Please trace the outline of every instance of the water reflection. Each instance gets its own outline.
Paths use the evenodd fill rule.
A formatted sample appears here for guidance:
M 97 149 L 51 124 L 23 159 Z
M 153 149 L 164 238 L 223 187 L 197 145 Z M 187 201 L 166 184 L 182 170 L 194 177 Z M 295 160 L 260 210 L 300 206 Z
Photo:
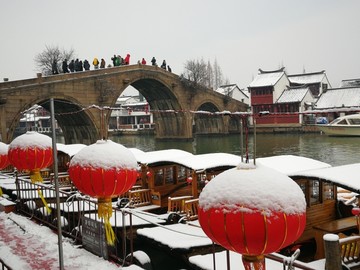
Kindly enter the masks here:
M 256 157 L 262 157 L 289 154 L 313 158 L 334 165 L 341 165 L 360 162 L 360 138 L 334 137 L 318 134 L 257 134 L 256 139 Z M 174 148 L 184 150 L 195 154 L 199 154 L 215 152 L 225 152 L 240 155 L 241 151 L 240 135 L 217 136 L 201 136 L 197 137 L 192 141 L 158 141 L 152 136 L 122 136 L 110 137 L 113 141 L 118 142 L 128 147 L 135 147 L 144 151 L 150 151 Z M 251 159 L 253 155 L 253 135 L 251 134 L 248 139 L 248 154 Z M 243 152 L 246 153 L 245 142 Z

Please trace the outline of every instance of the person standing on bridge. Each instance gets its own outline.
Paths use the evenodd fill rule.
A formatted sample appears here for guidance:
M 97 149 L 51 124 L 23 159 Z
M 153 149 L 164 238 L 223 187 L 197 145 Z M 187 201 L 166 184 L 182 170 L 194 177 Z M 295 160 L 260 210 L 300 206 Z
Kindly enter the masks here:
M 166 62 L 164 59 L 161 66 L 161 68 L 166 70 L 166 65 L 167 67 Z
M 62 67 L 63 73 L 69 73 L 67 61 L 67 59 L 64 59 L 62 63 Z
M 172 72 L 172 70 L 170 66 L 168 64 L 167 68 L 169 72 Z
M 156 60 L 154 56 L 151 61 L 151 62 L 153 66 L 157 66 Z
M 143 57 L 141 63 L 142 65 L 146 65 L 146 61 Z
M 130 61 L 130 54 L 127 54 L 124 61 L 125 63 L 123 64 L 128 65 L 129 65 Z
M 88 60 L 85 59 L 84 62 L 84 69 L 86 70 L 90 70 L 90 65 L 88 61 Z
M 105 68 L 106 63 L 104 59 L 103 58 L 101 59 L 100 68 Z
M 68 67 L 69 67 L 70 72 L 74 72 L 75 66 L 74 60 L 70 60 L 72 61 L 70 62 Z
M 59 73 L 58 70 L 57 64 L 57 60 L 55 59 L 54 58 L 52 65 L 52 74 L 54 75 Z
M 98 69 L 99 67 L 99 62 L 97 58 L 95 57 L 93 60 L 94 69 Z

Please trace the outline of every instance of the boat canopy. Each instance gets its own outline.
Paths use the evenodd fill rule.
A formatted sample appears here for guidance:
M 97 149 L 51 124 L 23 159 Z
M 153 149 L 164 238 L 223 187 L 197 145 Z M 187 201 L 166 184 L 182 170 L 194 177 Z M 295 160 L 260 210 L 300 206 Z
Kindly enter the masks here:
M 319 179 L 333 183 L 338 186 L 356 193 L 360 193 L 360 178 L 359 174 L 360 168 L 360 163 L 353 164 L 343 165 L 329 168 L 316 169 L 292 174 L 292 176 L 297 177 L 305 177 L 310 178 Z
M 260 158 L 256 159 L 256 163 L 260 163 L 271 168 L 281 172 L 289 176 L 296 174 L 302 171 L 306 171 L 315 169 L 330 168 L 331 166 L 330 164 L 323 162 L 310 158 L 300 156 L 290 155 L 278 155 L 280 156 L 275 156 Z
M 56 146 L 57 146 L 57 150 L 62 152 L 68 155 L 71 157 L 73 156 L 86 146 L 85 144 L 67 144 L 57 143 Z

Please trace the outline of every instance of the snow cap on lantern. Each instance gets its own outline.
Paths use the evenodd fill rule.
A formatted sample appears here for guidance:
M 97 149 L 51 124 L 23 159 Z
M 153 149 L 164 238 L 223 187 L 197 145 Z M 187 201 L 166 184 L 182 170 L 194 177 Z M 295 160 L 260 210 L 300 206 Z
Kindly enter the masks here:
M 30 171 L 30 176 L 32 181 L 42 181 L 40 170 L 44 168 L 48 167 L 52 164 L 53 160 L 52 151 L 52 139 L 48 136 L 33 131 L 29 131 L 24 134 L 17 137 L 10 143 L 8 153 L 8 157 L 11 164 L 19 170 Z
M 2 142 L 0 142 L 0 170 L 1 170 L 7 167 L 10 163 L 8 159 L 8 150 L 9 146 L 6 144 Z
M 291 179 L 285 175 L 266 166 L 240 163 L 237 168 L 228 170 L 218 175 L 207 184 L 201 193 L 199 199 L 199 222 L 205 233 L 215 242 L 227 249 L 243 254 L 243 257 L 254 257 L 277 251 L 298 239 L 304 230 L 306 222 L 306 204 L 304 195 L 300 187 Z
M 82 192 L 93 197 L 99 198 L 104 197 L 113 197 L 118 196 L 127 191 L 132 187 L 136 180 L 137 172 L 137 162 L 133 153 L 121 144 L 115 143 L 110 140 L 98 140 L 96 143 L 85 147 L 76 154 L 70 161 L 69 172 L 70 177 L 77 188 Z

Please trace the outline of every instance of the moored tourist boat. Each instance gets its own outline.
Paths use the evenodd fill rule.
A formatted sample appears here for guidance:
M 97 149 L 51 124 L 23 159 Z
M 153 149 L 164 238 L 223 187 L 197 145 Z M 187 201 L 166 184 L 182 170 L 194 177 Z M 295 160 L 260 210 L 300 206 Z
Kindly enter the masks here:
M 347 115 L 337 118 L 328 124 L 321 124 L 317 125 L 318 129 L 319 129 L 327 135 L 332 136 L 360 136 L 360 114 L 354 114 L 350 115 Z

